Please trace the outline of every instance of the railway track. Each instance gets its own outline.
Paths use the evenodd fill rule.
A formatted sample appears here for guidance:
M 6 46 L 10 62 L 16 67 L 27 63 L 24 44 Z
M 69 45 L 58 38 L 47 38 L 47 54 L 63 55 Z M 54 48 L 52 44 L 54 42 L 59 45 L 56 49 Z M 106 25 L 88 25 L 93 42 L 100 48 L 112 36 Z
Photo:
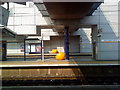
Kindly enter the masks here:
M 45 85 L 49 86 L 64 85 L 120 85 L 120 67 L 119 65 L 117 66 L 54 66 L 36 67 L 4 67 L 0 70 L 2 70 L 2 85 L 5 86 L 47 86 Z

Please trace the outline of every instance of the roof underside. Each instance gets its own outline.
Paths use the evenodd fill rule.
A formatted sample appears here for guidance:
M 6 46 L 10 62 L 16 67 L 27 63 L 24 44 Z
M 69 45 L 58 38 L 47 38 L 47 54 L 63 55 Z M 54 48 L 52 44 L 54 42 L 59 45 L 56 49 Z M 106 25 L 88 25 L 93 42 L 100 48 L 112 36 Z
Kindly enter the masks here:
M 98 1 L 96 0 L 96 2 L 49 2 L 37 3 L 36 4 L 38 8 L 41 12 L 44 18 L 45 17 L 49 17 L 55 26 L 56 25 L 61 25 L 68 26 L 70 25 L 74 26 L 69 28 L 71 32 L 72 31 L 73 31 L 77 29 L 79 25 L 77 27 L 77 24 L 79 24 L 79 21 L 86 16 L 91 16 L 93 12 L 97 9 L 102 2 L 97 2 Z
M 86 16 L 87 15 L 92 15 L 92 14 L 94 11 L 100 4 L 98 1 L 97 3 L 91 2 L 46 2 L 44 3 L 46 7 L 51 19 L 80 19 Z

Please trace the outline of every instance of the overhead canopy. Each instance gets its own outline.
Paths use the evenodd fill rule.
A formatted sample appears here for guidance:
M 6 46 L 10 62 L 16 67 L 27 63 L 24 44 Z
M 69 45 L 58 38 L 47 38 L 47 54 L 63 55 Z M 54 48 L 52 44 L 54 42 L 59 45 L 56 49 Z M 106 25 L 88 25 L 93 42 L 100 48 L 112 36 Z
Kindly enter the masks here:
M 24 40 L 26 37 L 25 35 L 19 35 L 11 30 L 5 26 L 0 26 L 0 30 L 1 38 L 2 41 L 13 42 L 18 42 L 19 40 L 19 42 Z
M 92 14 L 99 6 L 103 1 L 104 0 L 95 0 L 91 2 L 88 2 L 85 0 L 85 2 L 81 1 L 83 2 L 79 2 L 80 0 L 78 2 L 75 0 L 77 2 L 64 2 L 66 1 L 53 2 L 56 0 L 43 0 L 43 3 L 35 3 L 38 8 L 41 12 L 43 16 L 43 17 L 47 17 L 51 19 L 52 23 L 48 23 L 51 24 L 58 25 L 71 26 L 72 24 L 72 27 L 70 27 L 70 31 L 73 31 L 77 29 L 79 25 L 76 24 L 79 24 L 79 21 L 86 16 L 91 16 Z
M 4 40 L 6 37 L 11 38 L 9 37 L 14 38 L 17 34 L 8 28 L 4 26 L 0 26 L 0 33 L 1 31 L 0 35 L 1 33 Z
M 99 2 L 95 3 L 93 2 L 46 2 L 44 3 L 46 7 L 48 12 L 51 19 L 80 19 L 86 16 L 87 15 L 92 15 L 92 14 L 94 11 L 100 4 Z

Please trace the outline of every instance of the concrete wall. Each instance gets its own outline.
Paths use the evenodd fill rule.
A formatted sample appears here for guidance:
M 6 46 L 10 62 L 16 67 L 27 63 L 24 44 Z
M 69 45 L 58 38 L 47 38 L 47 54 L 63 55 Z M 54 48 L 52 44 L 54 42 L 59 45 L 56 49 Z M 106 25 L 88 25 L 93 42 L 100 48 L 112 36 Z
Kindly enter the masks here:
M 80 35 L 80 42 L 79 40 L 80 44 L 80 52 L 83 53 L 92 53 L 92 49 L 91 40 L 91 28 L 80 28 L 80 29 L 74 32 L 73 35 Z
M 49 41 L 44 41 L 44 44 L 45 52 L 51 51 L 52 49 L 56 49 L 60 52 L 64 52 L 64 37 L 62 36 L 51 36 Z M 71 53 L 76 52 L 80 52 L 80 36 L 70 36 L 69 39 L 69 52 L 73 52 Z
M 101 35 L 101 37 L 98 37 L 98 49 L 97 51 L 98 55 L 97 59 L 100 60 L 118 60 L 118 42 L 114 42 L 118 40 L 118 3 L 120 0 L 104 0 L 104 3 L 94 12 L 92 16 L 85 17 L 84 19 L 79 22 L 82 24 L 96 24 L 98 25 L 98 29 L 102 29 L 102 32 L 100 33 Z
M 7 52 L 8 56 L 10 54 L 15 54 L 16 52 L 16 54 L 20 53 L 24 53 L 25 52 L 21 52 L 21 51 L 23 44 L 24 43 L 7 43 Z
M 9 7 L 10 13 L 8 21 L 8 26 L 6 26 L 18 34 L 36 34 L 36 26 L 39 25 L 47 25 L 47 21 L 46 23 L 45 18 L 42 17 L 42 15 L 36 6 L 33 2 L 27 2 L 26 5 L 17 4 L 15 3 L 11 3 L 9 4 L 10 8 Z M 51 29 L 43 29 L 45 30 L 41 30 L 41 34 L 45 35 L 44 36 L 44 40 L 50 40 L 50 36 L 55 36 L 59 34 L 57 32 L 53 32 L 53 30 Z M 7 5 L 5 4 L 2 6 L 6 8 Z
M 47 24 L 41 14 L 38 10 L 36 6 L 31 2 L 27 2 L 26 5 L 18 4 L 14 3 L 10 3 L 9 5 L 11 7 L 9 8 L 10 12 L 8 23 L 8 28 L 9 28 L 18 34 L 36 34 L 36 25 L 41 25 L 45 24 L 43 25 Z M 5 7 L 6 7 L 6 4 L 2 5 Z
M 99 43 L 98 45 L 99 49 L 98 54 L 99 52 L 98 57 L 98 59 L 105 60 L 103 59 L 108 60 L 118 60 L 118 42 L 104 42 L 104 43 L 102 42 L 103 40 L 108 41 L 113 41 L 118 40 L 118 4 L 117 0 L 115 1 L 117 2 L 113 1 L 115 2 L 110 1 L 112 2 L 107 2 L 106 0 L 105 4 L 101 5 L 100 12 L 101 10 L 101 18 L 100 16 L 101 23 L 99 27 L 102 28 L 102 32 L 101 33 L 102 35 L 99 39 Z
M 60 52 L 64 52 L 64 37 L 62 36 L 52 36 L 51 35 L 50 40 L 45 40 L 44 42 L 44 46 L 43 46 L 45 50 L 44 49 L 45 53 L 49 53 L 48 52 L 53 50 L 51 49 L 56 49 Z M 71 53 L 75 52 L 79 53 L 77 52 L 80 52 L 80 36 L 70 36 L 69 40 L 70 38 L 70 40 L 69 44 L 70 42 L 69 46 L 70 50 Z M 19 53 L 23 54 L 23 52 L 21 52 L 21 50 L 24 44 L 22 43 L 8 43 L 7 46 L 7 52 L 8 56 L 10 54 L 15 54 L 16 53 L 17 54 Z M 27 46 L 26 47 L 27 49 Z

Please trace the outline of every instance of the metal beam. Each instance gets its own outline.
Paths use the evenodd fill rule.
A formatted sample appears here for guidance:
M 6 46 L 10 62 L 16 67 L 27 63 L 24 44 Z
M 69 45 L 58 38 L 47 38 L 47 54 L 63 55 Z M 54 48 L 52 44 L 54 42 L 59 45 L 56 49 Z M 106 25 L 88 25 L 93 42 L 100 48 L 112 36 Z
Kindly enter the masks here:
M 43 0 L 43 2 L 104 2 L 104 0 Z
M 102 2 L 96 2 L 96 4 L 95 2 L 87 13 L 87 16 L 91 16 L 94 11 L 100 6 Z
M 64 26 L 62 25 L 39 25 L 36 27 L 40 27 L 42 29 L 64 29 Z
M 50 2 L 104 2 L 104 0 L 17 0 L 17 2 L 24 2 L 31 1 L 37 3 Z M 16 0 L 1 0 L 1 2 L 16 2 Z

